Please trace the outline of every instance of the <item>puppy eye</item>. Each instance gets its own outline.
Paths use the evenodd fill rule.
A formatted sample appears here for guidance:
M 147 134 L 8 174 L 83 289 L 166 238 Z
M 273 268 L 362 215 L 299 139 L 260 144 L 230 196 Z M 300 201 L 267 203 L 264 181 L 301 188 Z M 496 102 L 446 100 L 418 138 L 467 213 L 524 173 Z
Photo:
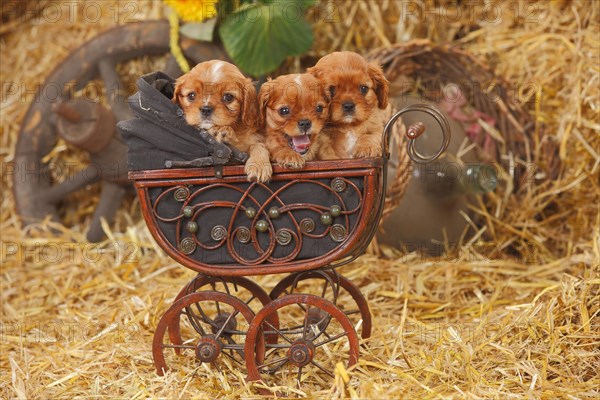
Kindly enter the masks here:
M 283 107 L 279 109 L 279 114 L 283 116 L 286 115 L 287 115 L 291 112 L 290 111 L 288 107 Z
M 362 95 L 366 95 L 369 89 L 367 86 L 363 85 L 361 85 L 360 88 L 359 88 Z
M 316 109 L 317 113 L 322 113 L 323 111 L 323 106 L 321 105 L 317 105 Z
M 333 97 L 336 92 L 336 87 L 334 86 L 330 86 L 329 89 L 330 95 Z
M 189 101 L 194 101 L 196 98 L 196 94 L 195 92 L 191 92 L 186 96 Z
M 234 97 L 233 95 L 229 93 L 225 93 L 222 98 L 223 102 L 227 103 L 231 103 L 234 99 Z

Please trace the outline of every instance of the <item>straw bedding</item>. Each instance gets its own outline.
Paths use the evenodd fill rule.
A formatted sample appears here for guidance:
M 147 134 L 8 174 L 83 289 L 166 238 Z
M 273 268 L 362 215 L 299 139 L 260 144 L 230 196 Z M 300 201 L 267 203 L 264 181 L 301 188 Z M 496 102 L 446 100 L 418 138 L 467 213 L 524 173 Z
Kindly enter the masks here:
M 444 1 L 400 2 L 380 0 L 331 3 L 333 19 L 316 18 L 314 56 L 336 49 L 367 50 L 416 37 L 427 38 L 437 42 L 454 41 L 493 67 L 498 75 L 517 86 L 533 81 L 540 90 L 523 96 L 536 127 L 532 155 L 544 141 L 556 141 L 561 163 L 556 180 L 544 180 L 543 154 L 531 158 L 540 161 L 539 177 L 515 193 L 505 179 L 500 189 L 473 208 L 483 222 L 471 228 L 461 249 L 436 259 L 383 247 L 340 270 L 361 287 L 374 315 L 374 335 L 364 343 L 359 364 L 348 370 L 338 366 L 335 379 L 299 388 L 292 386 L 279 388 L 291 397 L 384 399 L 393 398 L 595 398 L 599 397 L 600 333 L 600 190 L 599 57 L 598 24 L 600 7 L 597 2 L 481 3 L 460 15 Z M 83 235 L 94 207 L 97 188 L 92 186 L 70 197 L 63 208 L 65 227 L 46 222 L 23 228 L 15 212 L 11 191 L 12 177 L 3 172 L 1 217 L 2 253 L 1 267 L 0 398 L 258 398 L 257 393 L 243 383 L 244 374 L 225 362 L 217 369 L 184 360 L 165 377 L 155 375 L 150 348 L 155 325 L 181 287 L 194 275 L 171 260 L 156 246 L 140 217 L 138 201 L 130 197 L 119 210 L 115 224 L 105 228 L 110 238 L 97 245 L 86 244 Z M 0 38 L 2 55 L 1 82 L 18 82 L 28 89 L 43 81 L 47 73 L 76 46 L 126 18 L 148 19 L 164 15 L 160 2 L 119 2 L 98 2 L 104 12 L 98 23 L 84 24 L 80 6 L 72 13 L 27 23 L 6 25 Z M 6 95 L 3 87 L 0 155 L 4 168 L 12 160 L 18 129 L 32 94 Z M 132 82 L 141 72 L 160 66 L 161 58 L 130 63 L 121 67 Z M 59 162 L 82 161 L 82 156 L 60 142 L 47 159 Z M 266 289 L 274 286 L 279 277 L 270 276 L 257 279 Z M 408 16 L 398 17 L 405 6 L 412 7 Z

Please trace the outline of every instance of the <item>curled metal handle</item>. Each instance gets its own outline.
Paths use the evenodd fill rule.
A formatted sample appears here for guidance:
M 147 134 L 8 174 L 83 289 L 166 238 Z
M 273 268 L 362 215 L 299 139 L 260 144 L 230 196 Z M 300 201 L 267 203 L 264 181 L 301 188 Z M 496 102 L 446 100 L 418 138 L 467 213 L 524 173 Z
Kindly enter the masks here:
M 438 151 L 433 156 L 425 157 L 418 152 L 415 147 L 416 139 L 425 132 L 425 125 L 421 122 L 416 122 L 407 128 L 408 143 L 407 148 L 409 157 L 416 163 L 422 164 L 434 161 L 446 150 L 449 144 L 451 136 L 451 132 L 449 123 L 445 116 L 436 108 L 427 104 L 417 104 L 407 106 L 394 114 L 387 123 L 384 129 L 382 145 L 383 145 L 383 154 L 389 158 L 389 152 L 390 132 L 392 127 L 400 116 L 408 112 L 423 112 L 433 117 L 441 128 L 442 132 L 442 144 Z

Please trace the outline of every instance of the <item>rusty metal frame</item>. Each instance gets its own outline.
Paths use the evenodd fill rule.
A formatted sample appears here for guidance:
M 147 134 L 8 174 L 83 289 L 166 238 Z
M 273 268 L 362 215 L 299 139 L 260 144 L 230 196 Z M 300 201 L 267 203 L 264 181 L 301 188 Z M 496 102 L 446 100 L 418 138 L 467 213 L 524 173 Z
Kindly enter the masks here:
M 273 181 L 297 181 L 321 178 L 361 177 L 365 180 L 357 223 L 352 232 L 348 232 L 348 237 L 333 250 L 326 254 L 306 260 L 267 261 L 266 257 L 260 262 L 254 262 L 218 265 L 207 264 L 189 257 L 171 242 L 159 228 L 157 216 L 149 194 L 149 188 L 166 188 L 183 187 L 187 185 L 201 185 L 205 187 L 227 183 L 238 183 L 247 182 L 242 166 L 227 166 L 223 168 L 223 178 L 215 179 L 211 168 L 197 169 L 172 170 L 134 171 L 129 173 L 130 179 L 134 179 L 141 205 L 142 213 L 153 236 L 158 243 L 172 258 L 188 268 L 207 275 L 230 276 L 240 276 L 270 274 L 303 271 L 328 266 L 335 262 L 339 266 L 340 261 L 345 262 L 362 254 L 373 236 L 382 207 L 383 193 L 382 188 L 385 188 L 384 158 L 348 160 L 336 164 L 337 169 L 331 170 L 331 162 L 309 162 L 302 171 L 291 171 L 274 165 Z M 276 238 L 270 237 L 273 243 Z

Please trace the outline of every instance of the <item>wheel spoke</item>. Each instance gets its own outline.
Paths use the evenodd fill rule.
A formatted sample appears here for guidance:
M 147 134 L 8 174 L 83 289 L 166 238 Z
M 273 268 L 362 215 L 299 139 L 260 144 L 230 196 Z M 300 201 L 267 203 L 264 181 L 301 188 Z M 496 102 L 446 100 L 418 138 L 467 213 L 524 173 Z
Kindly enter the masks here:
M 278 371 L 286 364 L 289 362 L 289 358 L 287 358 L 275 367 L 269 370 L 268 371 L 269 374 L 273 374 Z
M 285 340 L 289 343 L 291 344 L 294 342 L 291 340 L 286 336 L 278 329 L 273 326 L 269 321 L 266 320 L 263 322 L 267 324 L 277 333 Z
M 334 374 L 327 370 L 321 365 L 315 361 L 313 360 L 311 360 L 311 364 L 313 364 L 314 365 L 327 374 L 331 377 L 333 378 L 334 376 Z
M 195 349 L 195 346 L 185 345 L 164 344 L 163 344 L 162 347 L 165 348 L 176 348 L 191 349 Z
M 222 354 L 223 354 L 238 364 L 242 366 L 244 366 L 242 362 L 240 361 L 235 357 L 227 352 L 223 351 Z M 242 354 L 242 359 L 243 357 L 243 352 Z
M 265 344 L 266 348 L 273 349 L 286 349 L 290 348 L 290 345 L 288 344 Z
M 329 337 L 329 338 L 322 341 L 316 344 L 315 343 L 315 347 L 319 347 L 325 344 L 329 343 L 347 335 L 347 334 L 345 331 L 337 335 Z
M 272 360 L 263 364 L 259 365 L 258 366 L 259 369 L 271 365 L 281 362 L 288 359 L 287 355 L 286 357 L 282 357 L 274 360 Z
M 284 289 L 283 292 L 284 295 L 288 295 L 294 293 L 293 289 L 296 287 L 292 287 L 291 290 Z M 306 312 L 306 308 L 301 304 L 299 303 L 296 304 L 302 311 Z
M 328 281 L 326 280 L 324 280 L 323 288 L 322 290 L 321 297 L 324 298 L 325 298 L 325 297 L 327 286 Z
M 105 180 L 102 185 L 98 204 L 92 216 L 92 220 L 87 235 L 87 239 L 92 242 L 100 242 L 105 236 L 101 223 L 101 218 L 105 218 L 107 221 L 111 221 L 114 217 L 123 197 L 125 194 L 125 187 L 117 183 Z
M 91 167 L 87 165 L 87 167 L 75 174 L 73 177 L 51 187 L 47 190 L 43 191 L 40 196 L 44 198 L 48 203 L 53 204 L 57 203 L 63 199 L 69 194 L 85 186 L 90 183 L 94 183 L 100 180 L 100 177 L 97 171 L 91 171 Z M 88 177 L 90 174 L 94 177 L 92 180 Z
M 279 352 L 280 347 L 276 347 L 278 348 L 273 348 L 269 350 L 273 350 L 267 354 L 267 350 L 265 350 L 265 355 L 263 360 L 269 358 L 275 354 Z M 281 348 L 285 348 L 285 347 L 281 347 Z M 287 347 L 288 349 L 290 346 Z
M 302 339 L 306 339 L 306 337 L 308 329 L 309 313 L 310 307 L 309 305 L 306 309 L 306 312 L 304 322 L 302 337 Z
M 98 63 L 98 67 L 101 77 L 104 82 L 107 93 L 106 96 L 111 110 L 119 122 L 131 118 L 132 114 L 128 107 L 122 107 L 126 103 L 126 99 L 120 91 L 119 89 L 124 87 L 116 70 L 116 64 L 114 60 L 110 58 L 106 58 Z
M 237 335 L 244 336 L 248 333 L 246 331 L 234 330 L 230 330 L 226 329 L 223 334 L 226 335 Z
M 230 313 L 226 320 L 218 331 L 215 336 L 215 339 L 218 339 L 227 325 L 231 320 L 233 317 L 239 313 L 239 310 L 236 309 L 234 312 Z
M 205 313 L 201 306 L 197 303 L 196 302 L 196 307 L 198 311 L 200 318 L 205 322 L 215 328 L 219 328 L 217 324 Z
M 238 353 L 241 357 L 243 360 L 244 358 L 244 345 L 238 345 L 232 338 L 228 336 L 224 336 L 227 341 L 229 342 L 229 344 L 225 344 L 223 345 L 223 349 L 228 349 L 233 350 Z M 224 352 L 222 353 L 226 354 L 228 353 Z
M 191 308 L 190 308 L 185 307 L 185 312 L 186 316 L 187 314 L 188 320 L 194 329 L 202 336 L 206 336 L 206 333 L 202 327 L 200 321 L 198 321 L 197 317 L 194 313 Z
M 302 305 L 303 304 L 297 303 L 297 305 L 302 311 L 306 312 L 306 308 Z
M 222 348 L 224 349 L 239 350 L 244 350 L 244 345 L 242 344 L 238 344 L 234 342 L 231 344 L 223 344 Z
M 302 371 L 303 367 L 300 367 L 298 368 L 297 381 L 299 387 L 301 385 L 301 381 Z
M 283 329 L 279 330 L 284 333 L 289 335 L 300 334 L 303 332 L 303 324 L 299 325 L 295 325 L 291 327 Z M 271 334 L 276 333 L 278 332 L 270 331 L 264 331 L 265 334 Z

